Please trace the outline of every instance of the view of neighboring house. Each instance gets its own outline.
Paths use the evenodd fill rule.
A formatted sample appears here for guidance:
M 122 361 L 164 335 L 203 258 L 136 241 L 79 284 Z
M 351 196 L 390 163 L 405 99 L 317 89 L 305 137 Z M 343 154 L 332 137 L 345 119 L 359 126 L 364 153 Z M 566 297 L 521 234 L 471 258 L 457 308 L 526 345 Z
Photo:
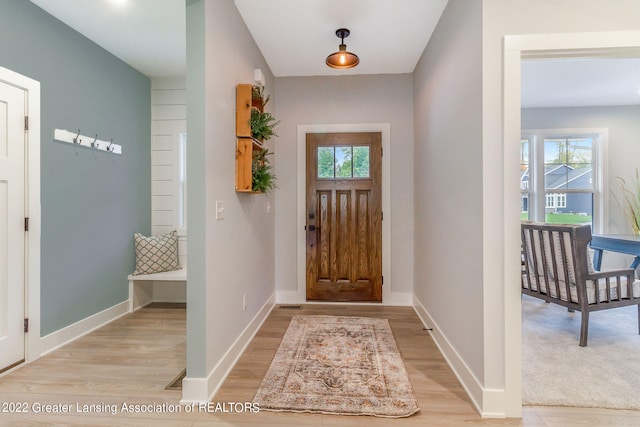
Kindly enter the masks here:
M 565 164 L 558 165 L 545 165 L 544 180 L 545 189 L 549 191 L 545 195 L 545 209 L 546 213 L 575 213 L 586 216 L 591 215 L 592 209 L 592 199 L 591 194 L 564 192 L 557 192 L 563 190 L 575 190 L 591 188 L 592 180 L 592 167 L 575 167 Z M 520 187 L 523 192 L 521 200 L 521 212 L 529 212 L 529 197 L 527 191 L 530 187 L 530 176 L 528 168 L 522 172 L 520 179 Z

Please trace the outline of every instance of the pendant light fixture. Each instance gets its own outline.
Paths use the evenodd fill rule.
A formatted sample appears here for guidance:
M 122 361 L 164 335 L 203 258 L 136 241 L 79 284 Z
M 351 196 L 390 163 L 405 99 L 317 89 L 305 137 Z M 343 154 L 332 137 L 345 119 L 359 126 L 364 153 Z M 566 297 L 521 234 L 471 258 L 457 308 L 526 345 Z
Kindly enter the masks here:
M 326 58 L 326 64 L 330 67 L 340 69 L 345 69 L 352 68 L 358 65 L 359 59 L 357 55 L 346 50 L 346 46 L 344 43 L 344 39 L 350 35 L 350 30 L 343 28 L 336 30 L 336 36 L 342 40 L 338 51 L 331 54 Z

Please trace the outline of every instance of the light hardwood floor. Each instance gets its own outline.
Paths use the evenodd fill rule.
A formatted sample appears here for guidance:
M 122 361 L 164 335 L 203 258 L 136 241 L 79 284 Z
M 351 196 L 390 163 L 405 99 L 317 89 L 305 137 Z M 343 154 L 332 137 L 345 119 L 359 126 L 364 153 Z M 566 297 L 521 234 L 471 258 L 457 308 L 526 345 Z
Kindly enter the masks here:
M 410 307 L 306 305 L 300 310 L 275 307 L 215 397 L 214 402 L 229 406 L 227 402 L 250 402 L 266 371 L 292 316 L 318 314 L 382 317 L 389 320 L 416 394 L 421 411 L 413 416 L 401 419 L 268 412 L 248 413 L 213 413 L 196 409 L 190 412 L 179 406 L 180 391 L 168 391 L 163 389 L 184 368 L 186 310 L 171 308 L 145 308 L 124 317 L 34 362 L 0 378 L 0 404 L 26 404 L 27 413 L 0 412 L 0 426 L 40 425 L 99 426 L 284 426 L 355 426 L 365 424 L 372 426 L 457 426 L 466 424 L 489 426 L 635 426 L 640 425 L 640 412 L 571 408 L 526 407 L 522 419 L 482 419 Z M 170 405 L 176 412 L 149 413 L 123 412 L 122 407 L 137 404 Z M 61 415 L 51 411 L 69 410 Z

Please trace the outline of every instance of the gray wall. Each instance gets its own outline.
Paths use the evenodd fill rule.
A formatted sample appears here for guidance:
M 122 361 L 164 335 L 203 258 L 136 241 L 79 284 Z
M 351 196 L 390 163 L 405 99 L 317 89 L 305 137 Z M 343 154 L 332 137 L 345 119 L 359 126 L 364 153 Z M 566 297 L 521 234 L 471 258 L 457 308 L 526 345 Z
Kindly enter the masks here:
M 482 76 L 482 11 L 480 2 L 450 0 L 414 73 L 415 125 L 415 215 L 416 221 L 415 240 L 415 296 L 432 318 L 441 332 L 479 380 L 483 381 L 484 371 L 483 344 L 483 233 L 481 225 L 483 217 Z
M 46 335 L 126 300 L 128 296 L 126 276 L 134 270 L 133 232 L 150 233 L 150 84 L 149 79 L 46 13 L 30 2 L 22 0 L 3 0 L 0 6 L 0 65 L 39 81 L 41 85 L 41 189 L 42 221 L 41 264 L 41 334 Z M 54 128 L 73 130 L 80 128 L 84 135 L 98 135 L 101 140 L 112 139 L 123 147 L 123 154 L 119 156 L 53 141 Z
M 410 74 L 325 77 L 296 77 L 276 78 L 275 95 L 275 116 L 282 120 L 277 130 L 279 137 L 276 153 L 276 175 L 278 179 L 276 223 L 276 282 L 278 291 L 294 291 L 298 289 L 297 270 L 297 256 L 297 201 L 297 125 L 334 124 L 390 123 L 391 133 L 391 152 L 384 155 L 390 155 L 391 169 L 391 200 L 392 214 L 384 218 L 391 218 L 391 247 L 392 277 L 385 280 L 385 286 L 391 286 L 393 292 L 412 293 L 413 277 L 413 108 L 412 78 Z
M 188 306 L 187 359 L 188 380 L 225 374 L 225 354 L 274 293 L 274 214 L 265 212 L 266 197 L 270 196 L 235 193 L 235 164 L 236 142 L 235 134 L 236 84 L 254 82 L 254 69 L 260 68 L 266 77 L 266 93 L 273 93 L 273 76 L 232 1 L 226 0 L 203 0 L 187 2 L 187 56 L 188 174 L 188 242 L 189 282 L 187 297 Z M 215 205 L 218 200 L 224 202 L 224 220 L 215 220 Z M 279 143 L 269 141 L 269 149 L 280 150 Z M 242 310 L 242 296 L 247 293 L 247 310 Z

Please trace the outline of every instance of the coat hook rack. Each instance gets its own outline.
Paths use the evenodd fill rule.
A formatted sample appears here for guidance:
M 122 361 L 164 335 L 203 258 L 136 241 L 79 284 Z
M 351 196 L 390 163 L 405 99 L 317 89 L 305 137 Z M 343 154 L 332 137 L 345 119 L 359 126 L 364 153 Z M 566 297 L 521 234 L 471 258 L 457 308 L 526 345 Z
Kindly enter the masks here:
M 115 154 L 122 154 L 122 149 L 121 145 L 115 144 L 113 142 L 113 138 L 108 141 L 99 140 L 97 133 L 94 138 L 82 135 L 80 129 L 78 129 L 77 133 L 61 129 L 54 129 L 54 139 L 58 141 L 69 143 L 108 152 Z

